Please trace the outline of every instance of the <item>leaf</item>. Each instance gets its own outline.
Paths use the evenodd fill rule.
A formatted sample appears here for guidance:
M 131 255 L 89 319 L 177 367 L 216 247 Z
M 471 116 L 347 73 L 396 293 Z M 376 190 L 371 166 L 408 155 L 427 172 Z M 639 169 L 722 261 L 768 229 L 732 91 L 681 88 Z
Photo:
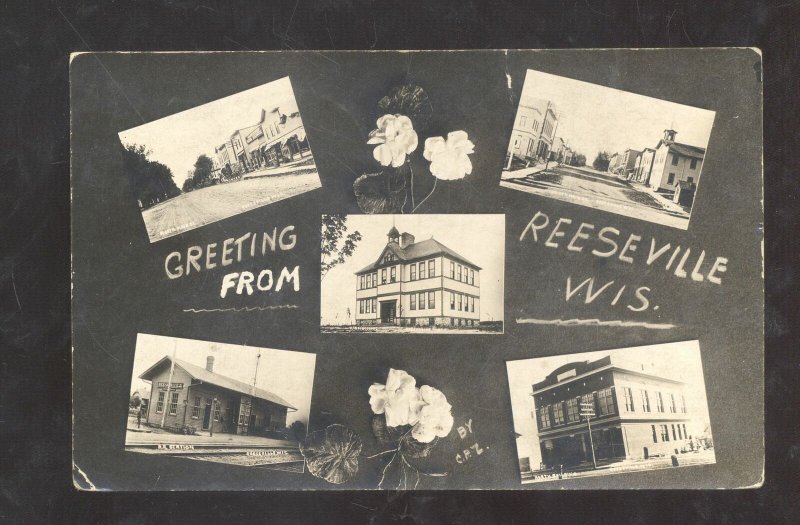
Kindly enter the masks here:
M 421 87 L 410 84 L 396 87 L 386 96 L 381 99 L 378 103 L 378 108 L 382 114 L 399 114 L 408 116 L 411 120 L 415 130 L 422 131 L 426 128 L 433 111 L 432 105 L 427 94 Z
M 433 448 L 438 441 L 437 437 L 431 443 L 422 443 L 414 439 L 410 434 L 405 438 L 404 438 L 400 444 L 400 449 L 401 453 L 408 457 L 415 458 L 423 458 L 429 456 Z
M 394 169 L 383 172 L 362 175 L 354 181 L 353 188 L 358 204 L 362 211 L 369 214 L 400 213 L 406 201 L 406 178 L 402 171 Z
M 375 414 L 372 419 L 372 426 L 373 434 L 380 443 L 385 444 L 391 444 L 396 445 L 400 438 L 410 430 L 410 425 L 405 425 L 397 427 L 387 427 L 386 422 L 385 415 L 381 414 Z
M 333 484 L 339 484 L 347 482 L 354 478 L 359 469 L 358 458 L 363 446 L 361 439 L 354 431 L 342 425 L 336 424 L 328 426 L 324 431 L 317 431 L 308 435 L 304 441 L 300 443 L 300 449 L 310 473 Z

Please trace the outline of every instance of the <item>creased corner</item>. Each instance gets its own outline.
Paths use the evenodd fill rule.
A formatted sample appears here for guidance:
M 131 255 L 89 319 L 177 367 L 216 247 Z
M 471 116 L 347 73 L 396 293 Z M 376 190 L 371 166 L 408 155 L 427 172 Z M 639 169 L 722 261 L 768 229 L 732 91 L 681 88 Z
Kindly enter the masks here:
M 73 484 L 76 489 L 86 491 L 98 491 L 97 487 L 92 482 L 87 475 L 77 464 L 73 462 Z

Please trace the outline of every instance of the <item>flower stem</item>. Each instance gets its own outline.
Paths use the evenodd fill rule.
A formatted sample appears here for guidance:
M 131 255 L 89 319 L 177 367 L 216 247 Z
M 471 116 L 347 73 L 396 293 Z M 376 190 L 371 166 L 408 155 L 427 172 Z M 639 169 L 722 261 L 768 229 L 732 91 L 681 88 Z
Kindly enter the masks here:
M 408 165 L 409 166 L 409 170 L 411 174 L 410 178 L 410 182 L 412 206 L 412 213 L 415 208 L 414 191 L 414 177 L 413 170 L 411 166 L 410 161 Z
M 390 449 L 392 450 L 388 450 L 369 456 L 365 456 L 366 459 L 370 459 L 383 455 L 396 452 L 398 450 L 396 449 Z
M 430 193 L 421 201 L 419 205 L 418 205 L 412 209 L 412 213 L 413 213 L 435 192 L 436 184 L 438 178 L 434 177 L 434 184 L 432 189 Z M 412 201 L 413 201 L 413 192 L 412 194 Z M 413 206 L 413 202 L 412 202 L 412 206 Z

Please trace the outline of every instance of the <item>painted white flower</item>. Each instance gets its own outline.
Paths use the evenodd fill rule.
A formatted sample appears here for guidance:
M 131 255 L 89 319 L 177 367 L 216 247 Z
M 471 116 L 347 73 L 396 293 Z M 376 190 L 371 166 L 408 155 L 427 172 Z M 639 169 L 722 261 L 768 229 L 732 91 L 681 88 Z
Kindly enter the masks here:
M 451 412 L 451 407 L 443 393 L 432 387 L 426 385 L 419 388 L 420 400 L 421 402 L 417 422 L 412 430 L 412 437 L 416 440 L 422 443 L 430 443 L 437 437 L 442 438 L 446 437 L 451 431 L 454 421 Z
M 430 167 L 431 173 L 439 179 L 446 180 L 461 179 L 472 172 L 472 163 L 468 156 L 474 152 L 474 145 L 465 131 L 456 131 L 448 133 L 447 140 L 442 137 L 433 137 L 426 139 L 423 156 L 431 162 Z
M 416 150 L 418 143 L 418 137 L 409 118 L 403 115 L 386 114 L 377 120 L 377 129 L 370 132 L 367 144 L 379 144 L 373 151 L 374 158 L 383 166 L 399 167 L 405 162 L 406 156 Z
M 421 400 L 419 391 L 416 387 L 416 379 L 405 372 L 401 370 L 390 369 L 387 379 L 386 385 L 374 384 L 369 388 L 370 405 L 374 414 L 385 414 L 387 427 L 393 427 L 416 424 L 419 418 Z

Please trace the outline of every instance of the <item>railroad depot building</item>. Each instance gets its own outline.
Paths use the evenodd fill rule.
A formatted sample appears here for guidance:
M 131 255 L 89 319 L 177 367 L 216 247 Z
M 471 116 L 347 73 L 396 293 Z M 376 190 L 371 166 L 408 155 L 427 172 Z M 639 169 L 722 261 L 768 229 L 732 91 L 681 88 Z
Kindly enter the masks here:
M 177 431 L 186 426 L 201 430 L 242 435 L 267 435 L 271 432 L 282 432 L 286 427 L 287 412 L 298 410 L 280 397 L 270 392 L 213 372 L 214 356 L 207 357 L 206 369 L 176 358 L 170 382 L 172 358 L 166 355 L 141 374 L 140 378 L 151 383 L 151 398 L 147 408 L 145 423 L 150 426 L 162 427 L 168 430 Z
M 412 233 L 401 233 L 393 226 L 388 235 L 388 242 L 374 262 L 356 273 L 356 324 L 363 325 L 393 324 L 403 326 L 433 326 L 478 327 L 480 318 L 480 267 L 432 238 L 417 243 Z
M 534 412 L 530 415 L 536 419 L 543 469 L 574 466 L 593 462 L 586 418 L 580 417 L 581 403 L 591 403 L 596 415 L 590 418 L 595 455 L 598 462 L 631 459 L 644 459 L 687 451 L 691 445 L 690 438 L 697 432 L 685 396 L 685 383 L 665 377 L 641 364 L 622 360 L 610 354 L 598 360 L 568 363 L 554 370 L 542 381 L 533 385 Z

